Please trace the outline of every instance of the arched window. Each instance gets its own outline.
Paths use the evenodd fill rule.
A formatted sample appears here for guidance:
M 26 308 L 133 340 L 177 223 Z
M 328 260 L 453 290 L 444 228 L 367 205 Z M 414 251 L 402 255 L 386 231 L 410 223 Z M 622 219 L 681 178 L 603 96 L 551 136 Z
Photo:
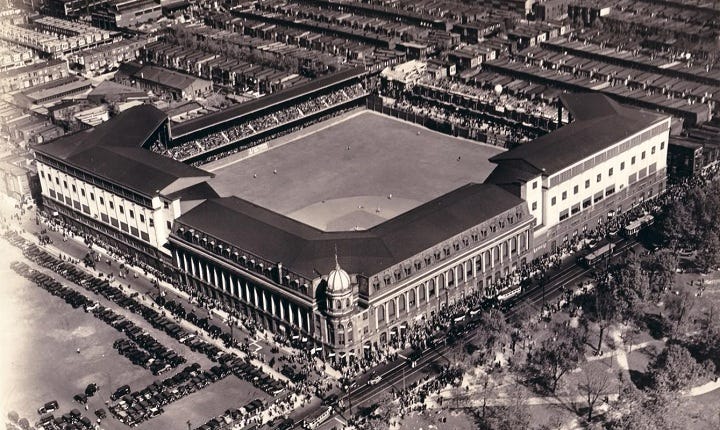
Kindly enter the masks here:
M 350 298 L 347 298 L 346 301 L 346 306 L 344 307 L 349 308 L 350 306 Z
M 398 315 L 400 315 L 406 310 L 406 306 L 404 294 L 399 297 L 398 304 Z
M 389 300 L 388 303 L 387 307 L 388 309 L 388 320 L 389 320 L 393 319 L 396 315 L 396 313 L 395 304 L 393 300 Z
M 414 307 L 415 303 L 415 290 L 414 288 L 410 290 L 408 296 L 408 310 L 410 310 Z

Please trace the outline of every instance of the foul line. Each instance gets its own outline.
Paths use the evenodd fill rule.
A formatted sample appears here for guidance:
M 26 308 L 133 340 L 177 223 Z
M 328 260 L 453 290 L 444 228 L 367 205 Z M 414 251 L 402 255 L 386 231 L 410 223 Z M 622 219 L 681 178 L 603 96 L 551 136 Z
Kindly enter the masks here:
M 299 134 L 284 142 L 268 148 L 267 150 L 259 152 L 256 154 L 247 154 L 225 164 L 208 169 L 209 172 L 213 172 L 217 170 L 223 169 L 237 163 L 245 160 L 261 153 L 281 147 L 285 145 L 319 132 L 348 120 L 368 111 L 364 109 L 349 114 L 334 121 L 332 121 L 321 127 L 317 128 L 305 133 Z M 245 150 L 245 151 L 249 151 L 252 147 Z

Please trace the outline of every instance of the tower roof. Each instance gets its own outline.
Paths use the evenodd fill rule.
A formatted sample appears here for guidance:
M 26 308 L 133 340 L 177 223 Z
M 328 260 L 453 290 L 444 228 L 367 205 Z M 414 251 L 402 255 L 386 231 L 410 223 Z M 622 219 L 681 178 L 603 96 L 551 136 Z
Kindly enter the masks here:
M 335 268 L 329 273 L 327 281 L 327 293 L 341 293 L 346 291 L 351 288 L 351 282 L 350 277 L 347 272 L 340 267 L 336 253 L 335 258 Z

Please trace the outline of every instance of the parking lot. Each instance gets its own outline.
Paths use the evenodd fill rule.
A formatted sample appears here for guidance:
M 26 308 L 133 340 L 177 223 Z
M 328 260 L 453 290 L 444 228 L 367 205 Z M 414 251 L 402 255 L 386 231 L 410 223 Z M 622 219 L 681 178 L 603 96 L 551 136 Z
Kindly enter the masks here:
M 37 408 L 49 400 L 58 400 L 61 406 L 54 416 L 59 416 L 75 408 L 94 421 L 94 411 L 101 408 L 109 412 L 106 402 L 117 387 L 128 383 L 133 391 L 141 390 L 153 382 L 178 374 L 187 364 L 177 363 L 175 369 L 155 377 L 149 369 L 133 363 L 113 348 L 114 341 L 132 336 L 130 331 L 122 332 L 101 319 L 96 310 L 85 312 L 82 305 L 74 308 L 66 293 L 64 299 L 50 294 L 7 268 L 11 260 L 23 260 L 22 255 L 16 248 L 6 246 L 7 250 L 0 272 L 6 281 L 0 295 L 3 305 L 3 327 L 0 339 L 13 347 L 3 358 L 2 369 L 12 369 L 1 374 L 0 406 L 6 411 L 15 410 L 32 423 L 38 420 Z M 193 390 L 166 405 L 162 414 L 141 424 L 139 428 L 184 428 L 189 419 L 194 426 L 230 408 L 237 408 L 254 399 L 268 400 L 269 396 L 250 383 L 230 374 L 227 378 L 215 383 L 208 389 Z M 135 333 L 142 336 L 149 335 L 163 348 L 167 347 L 191 363 L 199 363 L 204 370 L 210 369 L 214 364 L 202 354 L 194 351 L 161 331 L 152 328 L 141 316 L 124 311 L 120 306 L 86 292 L 86 297 L 102 302 L 102 306 L 122 314 L 145 334 Z M 88 399 L 87 406 L 73 401 L 74 396 L 83 392 L 89 383 L 96 383 L 100 388 L 96 395 Z M 116 429 L 127 427 L 111 417 L 103 421 L 103 428 Z M 70 282 L 60 282 L 67 288 Z M 56 275 L 55 280 L 65 281 Z

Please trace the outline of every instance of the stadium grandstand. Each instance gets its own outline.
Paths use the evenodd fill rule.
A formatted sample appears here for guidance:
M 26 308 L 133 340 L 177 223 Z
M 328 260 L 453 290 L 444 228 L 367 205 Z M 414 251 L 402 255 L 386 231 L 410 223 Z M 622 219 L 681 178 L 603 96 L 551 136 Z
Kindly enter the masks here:
M 272 136 L 294 127 L 353 107 L 364 106 L 367 93 L 361 82 L 366 72 L 361 68 L 355 68 L 346 70 L 302 84 L 258 99 L 172 126 L 169 131 L 170 140 L 165 143 L 158 141 L 152 148 L 155 152 L 180 161 L 191 163 L 199 163 L 211 156 L 238 148 L 244 148 L 265 137 Z

